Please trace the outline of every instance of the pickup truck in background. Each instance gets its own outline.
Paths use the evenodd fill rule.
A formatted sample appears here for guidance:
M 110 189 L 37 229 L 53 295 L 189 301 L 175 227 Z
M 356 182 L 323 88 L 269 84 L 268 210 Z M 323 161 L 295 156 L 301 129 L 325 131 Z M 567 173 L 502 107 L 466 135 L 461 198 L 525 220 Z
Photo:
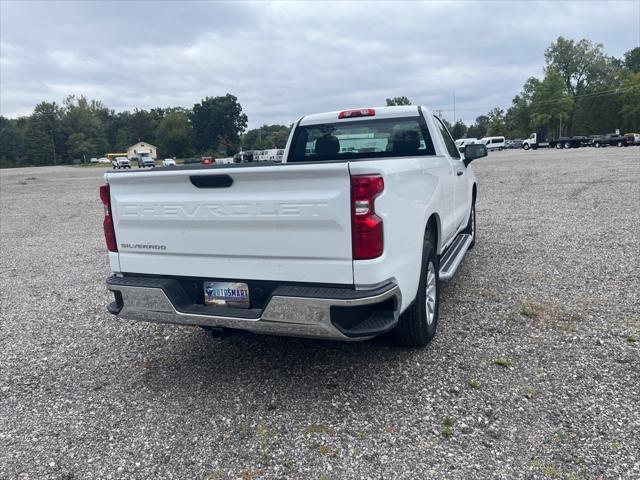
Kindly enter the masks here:
M 578 148 L 592 145 L 592 139 L 585 136 L 559 137 L 558 139 L 548 138 L 543 133 L 532 133 L 529 138 L 522 141 L 522 148 L 525 150 L 543 148 L 555 148 L 559 149 L 568 148 Z
M 107 307 L 110 313 L 127 319 L 201 326 L 218 335 L 225 329 L 237 329 L 260 333 L 350 341 L 367 339 L 392 330 L 400 343 L 423 347 L 434 337 L 438 321 L 440 281 L 451 279 L 476 238 L 475 206 L 478 189 L 470 161 L 487 155 L 486 145 L 471 144 L 461 154 L 442 121 L 423 106 L 400 106 L 337 111 L 306 116 L 298 120 L 289 137 L 282 163 L 246 163 L 223 165 L 190 165 L 144 171 L 107 173 L 99 193 L 105 209 L 104 231 L 112 274 L 106 281 L 115 298 Z
M 608 146 L 626 147 L 631 144 L 629 137 L 619 134 L 611 133 L 593 139 L 593 145 L 597 148 Z

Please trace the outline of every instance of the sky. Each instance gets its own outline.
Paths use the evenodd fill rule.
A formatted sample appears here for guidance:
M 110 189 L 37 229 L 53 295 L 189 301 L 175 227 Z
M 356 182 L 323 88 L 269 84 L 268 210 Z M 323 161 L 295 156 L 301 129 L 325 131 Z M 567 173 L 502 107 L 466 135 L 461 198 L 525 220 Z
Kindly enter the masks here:
M 605 53 L 618 57 L 640 44 L 640 0 L 558 2 L 514 1 L 388 1 L 384 2 L 344 1 L 229 2 L 183 1 L 28 1 L 0 0 L 0 114 L 9 117 L 28 115 L 41 100 L 61 102 L 68 94 L 85 95 L 117 111 L 177 106 L 190 107 L 206 96 L 235 94 L 248 117 L 250 129 L 265 124 L 289 124 L 304 114 L 360 107 L 383 105 L 387 97 L 406 95 L 411 101 L 440 111 L 449 120 L 456 118 L 468 123 L 497 106 L 506 109 L 529 76 L 543 76 L 544 49 L 559 36 L 603 43 Z

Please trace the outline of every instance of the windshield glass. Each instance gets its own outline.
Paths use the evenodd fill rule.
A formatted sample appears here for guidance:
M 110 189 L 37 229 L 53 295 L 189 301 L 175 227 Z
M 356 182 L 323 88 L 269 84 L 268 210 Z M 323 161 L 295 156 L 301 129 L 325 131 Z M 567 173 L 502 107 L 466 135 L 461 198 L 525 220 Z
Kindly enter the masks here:
M 434 148 L 427 128 L 422 117 L 410 117 L 341 122 L 304 126 L 300 126 L 296 129 L 287 162 L 327 161 L 347 159 L 396 157 L 426 155 L 435 155 Z

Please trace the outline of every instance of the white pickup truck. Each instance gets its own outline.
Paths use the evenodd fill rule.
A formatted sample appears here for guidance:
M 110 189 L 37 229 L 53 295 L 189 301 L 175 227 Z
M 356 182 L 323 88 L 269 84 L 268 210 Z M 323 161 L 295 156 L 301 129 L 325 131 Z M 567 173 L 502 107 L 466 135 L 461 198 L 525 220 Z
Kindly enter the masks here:
M 107 307 L 110 313 L 128 319 L 201 326 L 218 334 L 227 328 L 263 333 L 350 341 L 367 339 L 392 330 L 399 341 L 407 345 L 424 346 L 434 337 L 438 320 L 439 280 L 450 279 L 475 241 L 476 178 L 468 163 L 487 154 L 485 145 L 471 144 L 461 154 L 441 120 L 423 107 L 412 106 L 357 109 L 310 115 L 298 120 L 288 139 L 282 163 L 179 166 L 148 171 L 108 172 L 99 193 L 105 208 L 104 229 L 112 274 L 106 281 L 115 298 Z

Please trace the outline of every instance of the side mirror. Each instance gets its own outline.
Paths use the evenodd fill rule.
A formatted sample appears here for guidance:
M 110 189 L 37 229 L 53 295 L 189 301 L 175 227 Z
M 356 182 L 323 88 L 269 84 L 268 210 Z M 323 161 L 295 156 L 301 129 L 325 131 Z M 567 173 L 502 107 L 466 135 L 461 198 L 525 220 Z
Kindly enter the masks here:
M 475 159 L 487 156 L 487 150 L 486 145 L 482 144 L 470 144 L 465 146 L 464 151 L 464 163 L 467 167 L 471 161 L 475 160 Z

